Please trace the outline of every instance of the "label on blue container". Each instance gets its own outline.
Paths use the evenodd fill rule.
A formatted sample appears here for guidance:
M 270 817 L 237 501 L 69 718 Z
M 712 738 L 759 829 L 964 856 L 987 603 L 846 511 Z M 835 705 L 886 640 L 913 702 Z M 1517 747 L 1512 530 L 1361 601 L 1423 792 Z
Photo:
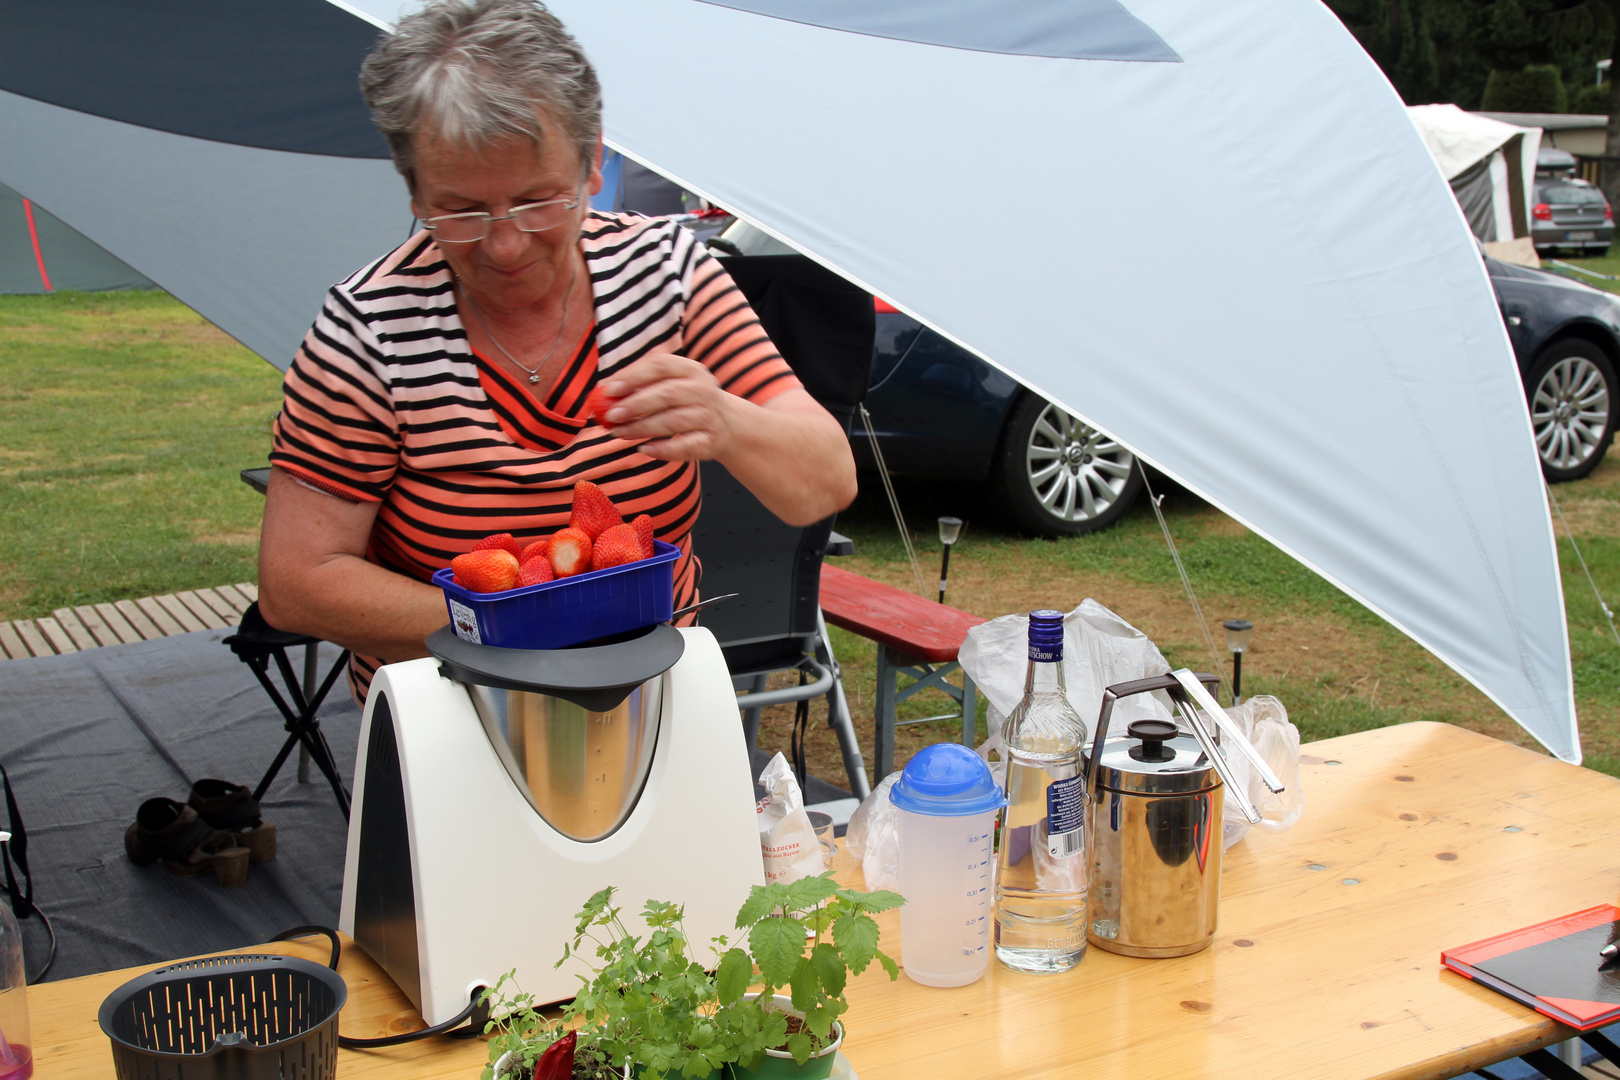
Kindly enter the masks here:
M 1062 650 L 1061 639 L 1054 644 L 1038 644 L 1034 641 L 1029 642 L 1028 659 L 1039 662 L 1061 662 Z
M 1050 783 L 1047 790 L 1048 817 L 1047 828 L 1048 852 L 1054 858 L 1063 858 L 1080 853 L 1084 846 L 1083 836 L 1085 793 L 1082 776 L 1076 776 Z
M 470 607 L 447 595 L 447 604 L 451 614 L 455 635 L 462 639 L 477 644 L 482 644 L 481 637 L 475 612 Z

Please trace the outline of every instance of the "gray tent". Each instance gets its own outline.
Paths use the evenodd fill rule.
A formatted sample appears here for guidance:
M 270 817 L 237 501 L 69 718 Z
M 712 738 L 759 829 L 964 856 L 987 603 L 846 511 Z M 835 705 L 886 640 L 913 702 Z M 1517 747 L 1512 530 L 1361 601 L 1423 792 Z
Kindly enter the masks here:
M 59 290 L 89 291 L 158 288 L 152 281 L 11 188 L 0 183 L 0 294 L 36 294 Z

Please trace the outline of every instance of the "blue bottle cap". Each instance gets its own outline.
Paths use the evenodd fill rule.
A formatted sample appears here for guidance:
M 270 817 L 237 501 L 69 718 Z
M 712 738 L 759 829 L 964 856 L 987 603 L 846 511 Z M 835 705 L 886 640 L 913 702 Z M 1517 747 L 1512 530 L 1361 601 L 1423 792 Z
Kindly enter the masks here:
M 1006 799 L 996 784 L 988 766 L 976 753 L 964 746 L 952 743 L 942 743 L 925 747 L 912 757 L 899 777 L 891 787 L 889 795 L 891 802 L 902 810 L 932 816 L 965 816 L 996 810 L 1006 805 Z
M 1061 660 L 1063 639 L 1063 613 L 1053 610 L 1030 611 L 1028 633 L 1029 659 L 1041 662 L 1057 662 Z

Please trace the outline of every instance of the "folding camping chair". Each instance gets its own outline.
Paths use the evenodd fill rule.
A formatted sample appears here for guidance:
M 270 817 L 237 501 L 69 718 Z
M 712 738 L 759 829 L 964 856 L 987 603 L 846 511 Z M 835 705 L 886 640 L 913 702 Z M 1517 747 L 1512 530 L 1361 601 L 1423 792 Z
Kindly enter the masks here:
M 270 626 L 261 615 L 256 602 L 249 606 L 236 633 L 222 639 L 243 662 L 247 663 L 284 718 L 288 737 L 254 790 L 254 799 L 262 799 L 295 745 L 300 749 L 299 782 L 308 782 L 308 763 L 313 761 L 327 780 L 346 821 L 350 814 L 350 801 L 316 713 L 340 675 L 347 670 L 349 652 L 344 649 L 323 680 L 317 686 L 319 638 L 281 631 Z M 295 675 L 287 650 L 303 645 L 304 675 L 302 683 Z M 268 676 L 270 660 L 274 659 L 286 691 L 285 697 Z
M 837 735 L 851 792 L 862 799 L 870 792 L 864 766 L 819 605 L 820 567 L 831 537 L 832 518 L 801 528 L 782 523 L 717 462 L 702 465 L 703 509 L 693 531 L 693 548 L 702 565 L 703 596 L 739 595 L 703 611 L 700 622 L 716 634 L 734 679 L 749 749 L 755 745 L 761 709 L 770 705 L 828 697 L 828 724 Z M 875 319 L 870 295 L 801 255 L 722 258 L 777 347 L 806 388 L 848 430 L 855 409 L 864 397 L 870 373 Z M 801 685 L 769 690 L 764 687 L 772 671 L 801 671 Z

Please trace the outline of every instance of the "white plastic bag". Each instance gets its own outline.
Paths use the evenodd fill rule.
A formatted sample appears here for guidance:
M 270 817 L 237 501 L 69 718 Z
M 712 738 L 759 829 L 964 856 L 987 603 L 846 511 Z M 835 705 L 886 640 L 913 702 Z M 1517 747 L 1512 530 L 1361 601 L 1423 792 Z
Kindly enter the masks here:
M 822 849 L 804 807 L 802 794 L 795 776 L 782 753 L 778 752 L 765 767 L 759 779 L 766 791 L 766 797 L 756 805 L 766 883 L 788 882 L 823 873 Z
M 897 770 L 883 779 L 851 815 L 844 838 L 846 851 L 861 862 L 867 891 L 886 889 L 899 891 L 898 872 L 898 810 L 889 798 L 890 789 L 901 774 Z
M 1291 723 L 1282 702 L 1271 696 L 1255 696 L 1225 711 L 1275 773 L 1284 786 L 1284 792 L 1273 794 L 1242 754 L 1234 751 L 1224 754 L 1234 778 L 1262 817 L 1261 826 L 1276 831 L 1290 828 L 1301 817 L 1304 802 L 1299 767 L 1300 735 L 1296 726 Z M 1223 851 L 1248 833 L 1250 824 L 1233 799 L 1226 799 L 1223 813 Z
M 1094 736 L 1104 690 L 1108 685 L 1165 674 L 1171 667 L 1150 639 L 1097 601 L 1088 598 L 1064 617 L 1064 676 L 1068 698 L 1088 728 L 1088 742 Z M 986 761 L 993 750 L 1001 758 L 1001 726 L 1023 696 L 1028 654 L 1028 615 L 1024 613 L 1000 617 L 970 629 L 958 655 L 961 666 L 987 700 L 988 739 L 977 750 Z M 1169 698 L 1161 692 L 1120 699 L 1109 720 L 1110 736 L 1124 732 L 1129 723 L 1141 719 L 1172 720 Z M 1003 769 L 999 760 L 989 763 L 998 783 L 1004 787 Z

